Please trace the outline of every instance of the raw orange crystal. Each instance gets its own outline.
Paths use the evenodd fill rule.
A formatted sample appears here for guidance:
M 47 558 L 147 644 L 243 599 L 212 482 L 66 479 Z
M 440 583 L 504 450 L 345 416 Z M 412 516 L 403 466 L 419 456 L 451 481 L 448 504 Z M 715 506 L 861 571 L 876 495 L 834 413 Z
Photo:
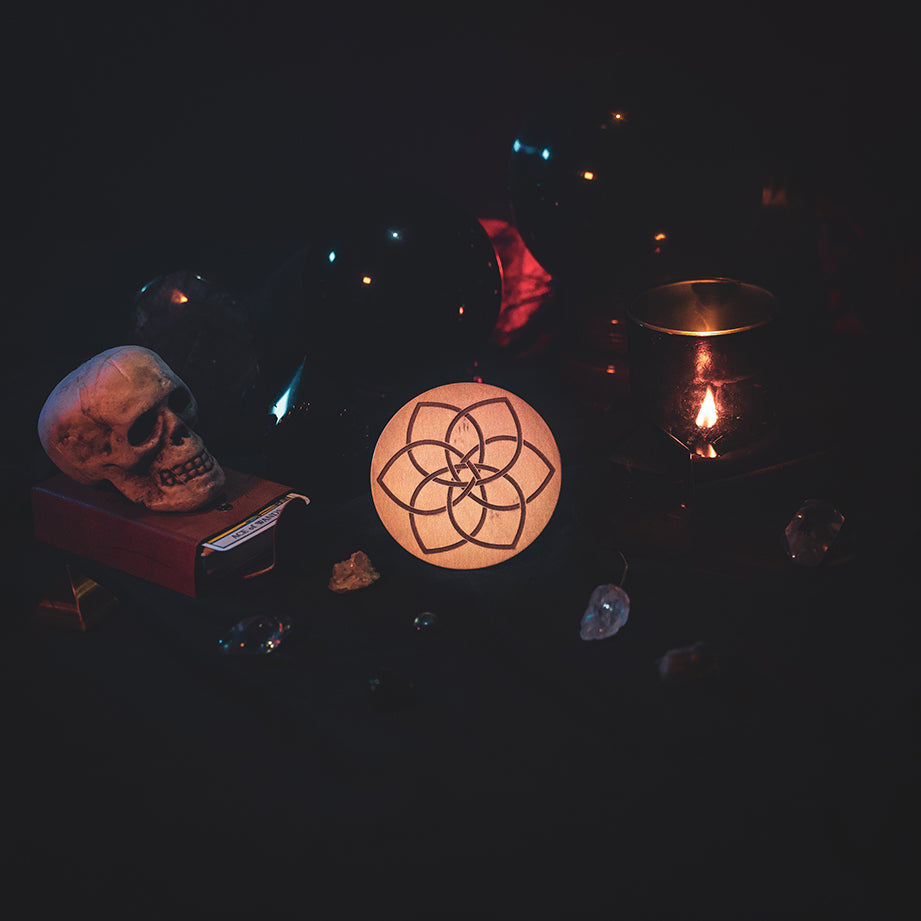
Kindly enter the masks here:
M 335 564 L 329 583 L 329 589 L 340 594 L 369 586 L 381 576 L 374 568 L 365 552 L 360 550 L 353 553 L 349 559 Z

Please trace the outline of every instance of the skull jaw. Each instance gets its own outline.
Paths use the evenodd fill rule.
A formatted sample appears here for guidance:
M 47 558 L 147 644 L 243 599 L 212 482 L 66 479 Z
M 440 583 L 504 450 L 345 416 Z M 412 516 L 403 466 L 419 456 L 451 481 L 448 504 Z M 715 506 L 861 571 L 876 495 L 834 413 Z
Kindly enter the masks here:
M 185 512 L 198 510 L 219 498 L 225 486 L 226 476 L 217 461 L 213 459 L 211 469 L 197 475 L 184 483 L 177 482 L 172 485 L 163 485 L 150 478 L 128 477 L 119 482 L 112 481 L 114 486 L 130 500 L 153 511 L 164 512 Z

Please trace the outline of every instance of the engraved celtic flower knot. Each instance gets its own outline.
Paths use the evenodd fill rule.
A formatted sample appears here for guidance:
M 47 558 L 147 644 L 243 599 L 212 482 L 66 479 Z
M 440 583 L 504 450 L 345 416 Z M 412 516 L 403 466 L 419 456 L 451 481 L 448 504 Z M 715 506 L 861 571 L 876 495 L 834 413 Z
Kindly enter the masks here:
M 468 543 L 495 550 L 515 550 L 524 530 L 529 504 L 541 495 L 557 471 L 542 451 L 523 437 L 521 420 L 507 396 L 480 400 L 463 407 L 444 402 L 420 401 L 413 409 L 407 425 L 404 445 L 384 464 L 376 481 L 393 502 L 408 513 L 413 536 L 424 555 L 452 551 Z

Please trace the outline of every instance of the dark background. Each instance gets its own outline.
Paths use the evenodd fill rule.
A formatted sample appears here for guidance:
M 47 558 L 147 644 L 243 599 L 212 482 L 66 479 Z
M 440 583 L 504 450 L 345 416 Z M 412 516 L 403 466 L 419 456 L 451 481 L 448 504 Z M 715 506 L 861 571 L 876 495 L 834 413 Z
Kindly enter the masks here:
M 898 917 L 917 840 L 918 698 L 914 588 L 917 420 L 910 367 L 917 342 L 916 69 L 907 21 L 885 5 L 860 10 L 816 4 L 467 4 L 445 7 L 227 2 L 94 8 L 89 4 L 19 8 L 4 20 L 5 253 L 4 500 L 9 510 L 3 674 L 6 704 L 5 888 L 26 894 L 20 917 L 52 917 L 80 906 L 117 917 L 543 918 L 725 918 Z M 816 163 L 817 193 L 862 238 L 861 345 L 851 373 L 880 388 L 881 417 L 839 429 L 838 456 L 859 447 L 841 478 L 864 512 L 857 557 L 809 582 L 735 572 L 713 588 L 707 568 L 663 555 L 637 560 L 631 594 L 662 620 L 634 618 L 636 643 L 617 660 L 586 659 L 551 613 L 565 607 L 577 619 L 583 591 L 542 585 L 539 560 L 468 583 L 431 573 L 418 586 L 396 561 L 390 594 L 355 600 L 345 620 L 318 616 L 312 645 L 296 647 L 275 673 L 216 667 L 194 651 L 230 614 L 259 603 L 258 592 L 202 612 L 154 591 L 98 637 L 62 637 L 36 630 L 27 619 L 41 589 L 29 533 L 28 487 L 45 469 L 33 427 L 44 398 L 64 372 L 117 340 L 133 293 L 148 279 L 192 262 L 212 266 L 243 290 L 255 285 L 316 232 L 316 220 L 350 181 L 414 179 L 481 217 L 509 218 L 505 178 L 509 147 L 522 118 L 560 77 L 620 50 L 645 50 L 693 68 L 729 91 L 742 108 Z M 711 633 L 750 651 L 729 686 L 670 695 L 647 667 L 657 653 Z M 382 723 L 356 696 L 382 651 L 415 669 L 424 704 Z M 429 591 L 445 599 L 456 628 L 435 650 L 392 638 L 393 610 L 427 602 Z M 575 518 L 563 513 L 546 542 L 578 574 L 589 574 Z M 364 509 L 349 509 L 336 541 L 372 531 Z M 542 586 L 534 612 L 519 587 Z
M 886 348 L 910 348 L 917 332 L 917 138 L 911 127 L 914 74 L 910 32 L 897 4 L 881 4 L 857 13 L 821 4 L 466 4 L 451 10 L 400 5 L 255 3 L 156 4 L 136 10 L 110 4 L 16 9 L 4 27 L 5 224 L 3 307 L 14 380 L 37 346 L 60 373 L 16 405 L 28 425 L 51 385 L 70 368 L 118 339 L 130 298 L 148 279 L 195 263 L 242 292 L 257 286 L 298 246 L 311 239 L 344 190 L 359 182 L 388 185 L 408 180 L 443 195 L 477 217 L 508 218 L 507 169 L 510 143 L 523 119 L 562 78 L 603 66 L 615 53 L 645 54 L 696 75 L 726 96 L 783 151 L 814 169 L 816 197 L 847 237 L 845 260 L 853 260 L 854 235 L 860 238 L 862 323 L 887 330 Z

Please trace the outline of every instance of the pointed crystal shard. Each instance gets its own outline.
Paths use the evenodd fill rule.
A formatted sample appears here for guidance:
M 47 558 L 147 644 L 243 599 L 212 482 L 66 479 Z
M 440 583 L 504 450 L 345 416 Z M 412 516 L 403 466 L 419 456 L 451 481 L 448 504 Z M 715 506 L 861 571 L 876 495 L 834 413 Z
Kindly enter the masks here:
M 805 502 L 785 529 L 784 534 L 786 548 L 792 562 L 802 566 L 814 567 L 820 564 L 840 531 L 845 517 L 829 503 L 817 500 L 810 500 Z
M 249 617 L 243 619 L 231 628 L 219 642 L 219 650 L 226 655 L 264 655 L 273 652 L 280 644 L 291 627 L 290 623 L 274 617 Z
M 618 586 L 611 584 L 602 584 L 594 589 L 581 622 L 580 635 L 583 640 L 600 640 L 614 635 L 626 624 L 629 615 L 630 599 L 626 592 Z

